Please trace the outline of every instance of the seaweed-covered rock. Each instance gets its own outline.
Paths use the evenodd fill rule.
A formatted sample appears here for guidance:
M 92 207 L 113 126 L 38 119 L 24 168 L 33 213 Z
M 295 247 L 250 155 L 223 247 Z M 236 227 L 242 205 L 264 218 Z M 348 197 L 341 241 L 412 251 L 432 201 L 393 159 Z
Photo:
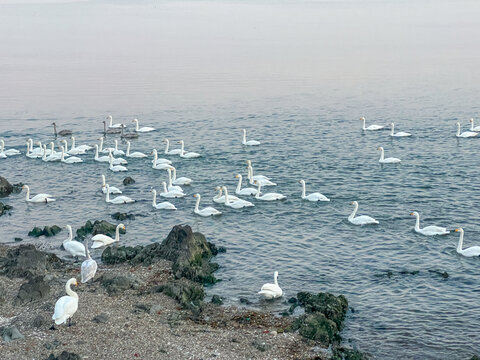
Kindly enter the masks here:
M 13 190 L 13 186 L 3 177 L 0 176 L 0 197 L 5 197 L 9 195 Z
M 3 340 L 8 343 L 12 342 L 14 340 L 21 339 L 25 338 L 24 337 L 19 331 L 16 326 L 12 325 L 14 326 L 5 327 L 7 328 L 3 329 L 2 336 Z
M 109 265 L 123 263 L 132 260 L 143 248 L 143 246 L 130 247 L 128 246 L 108 246 L 103 252 L 101 258 L 102 262 L 106 264 L 111 264 Z
M 221 297 L 218 295 L 213 295 L 211 299 L 211 303 L 218 305 L 223 305 L 223 301 L 222 297 Z
M 45 275 L 45 274 L 53 269 L 61 266 L 63 262 L 55 255 L 37 250 L 34 245 L 29 244 L 8 250 L 6 257 L 0 258 L 0 272 L 10 277 L 25 277 Z
M 131 289 L 135 289 L 138 288 L 139 282 L 132 276 L 124 276 L 122 275 L 118 276 L 115 274 L 104 273 L 99 279 L 102 286 L 106 289 L 107 293 L 111 296 L 123 291 Z
M 357 350 L 343 347 L 333 348 L 333 354 L 331 358 L 333 360 L 367 360 L 369 357 L 361 352 Z
M 38 227 L 34 227 L 28 234 L 28 236 L 35 237 L 43 236 L 50 237 L 54 236 L 62 230 L 61 228 L 56 225 L 52 225 L 54 226 L 45 226 L 43 230 L 42 229 Z
M 11 210 L 12 208 L 12 206 L 5 204 L 4 205 L 1 201 L 0 204 L 0 216 L 1 216 L 7 213 L 7 211 Z
M 313 340 L 317 341 L 326 346 L 331 343 L 339 341 L 338 332 L 339 330 L 334 322 L 326 318 L 324 314 L 320 313 L 316 313 L 312 314 L 306 314 L 296 319 L 292 326 L 293 330 L 298 330 L 301 336 Z
M 117 212 L 111 215 L 111 217 L 115 220 L 119 221 L 123 221 L 128 219 L 129 220 L 133 220 L 135 219 L 135 215 L 133 214 L 123 213 Z
M 20 193 L 22 191 L 24 184 L 22 183 L 17 183 L 12 185 L 13 188 L 12 192 L 16 194 Z
M 174 280 L 167 283 L 154 288 L 153 292 L 162 292 L 178 301 L 182 307 L 195 311 L 201 310 L 203 299 L 205 295 L 204 291 L 203 286 L 197 283 L 190 281 L 186 279 L 180 279 L 178 280 Z
M 15 305 L 23 304 L 31 302 L 37 300 L 42 299 L 48 296 L 50 292 L 50 288 L 49 284 L 45 282 L 43 276 L 38 276 L 34 277 L 31 277 L 26 283 L 22 284 L 14 301 Z
M 85 224 L 85 225 L 80 228 L 76 232 L 76 236 L 77 240 L 83 240 L 89 233 L 93 236 L 99 234 L 104 234 L 111 237 L 115 236 L 116 229 L 116 225 L 104 220 L 97 220 L 92 223 L 89 219 Z M 120 234 L 124 234 L 126 230 L 120 229 Z
M 129 184 L 134 184 L 135 182 L 135 180 L 134 179 L 130 177 L 125 177 L 127 178 L 124 178 L 123 182 L 124 186 L 131 185 Z

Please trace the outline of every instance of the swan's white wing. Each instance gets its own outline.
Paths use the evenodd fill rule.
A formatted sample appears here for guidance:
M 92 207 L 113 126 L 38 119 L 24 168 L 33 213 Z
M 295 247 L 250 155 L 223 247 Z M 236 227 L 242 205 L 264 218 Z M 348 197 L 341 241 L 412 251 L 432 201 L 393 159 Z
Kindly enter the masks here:
M 468 257 L 480 256 L 480 246 L 472 246 L 472 247 L 462 250 L 460 253 L 465 256 Z
M 95 260 L 91 259 L 87 259 L 82 263 L 81 268 L 81 282 L 84 283 L 91 279 L 95 276 L 97 269 L 97 264 Z
M 65 322 L 69 318 L 77 311 L 78 305 L 78 299 L 72 297 L 67 295 L 62 297 L 56 302 L 55 307 L 54 314 L 52 318 L 57 325 Z
M 439 234 L 448 234 L 449 232 L 446 228 L 435 226 L 428 226 L 421 229 L 421 230 L 426 233 Z
M 63 245 L 66 250 L 73 256 L 86 256 L 85 249 L 84 245 L 81 243 L 77 241 L 71 240 L 72 241 L 65 242 Z

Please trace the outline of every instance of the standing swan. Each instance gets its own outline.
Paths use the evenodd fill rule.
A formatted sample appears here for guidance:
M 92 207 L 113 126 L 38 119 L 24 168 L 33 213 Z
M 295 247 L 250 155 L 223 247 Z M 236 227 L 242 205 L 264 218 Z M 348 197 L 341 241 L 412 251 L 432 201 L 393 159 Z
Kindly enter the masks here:
M 57 133 L 56 127 L 56 123 L 54 121 L 52 124 L 54 127 L 54 133 L 56 138 L 57 136 L 58 135 L 63 136 L 67 136 L 72 135 L 72 131 L 70 130 L 62 130 Z
M 138 132 L 150 132 L 155 130 L 155 128 L 151 127 L 143 127 L 139 128 L 139 124 L 138 119 L 137 120 L 136 118 L 132 121 L 136 123 L 135 131 Z
M 267 299 L 272 299 L 280 297 L 284 294 L 281 288 L 279 287 L 278 282 L 278 273 L 276 270 L 274 273 L 274 282 L 273 284 L 269 283 L 263 285 L 261 289 L 258 293 Z
M 181 154 L 181 149 L 177 149 L 169 150 L 169 140 L 167 139 L 162 140 L 166 143 L 166 147 L 164 153 L 167 155 L 177 155 Z
M 91 257 L 88 248 L 88 239 L 85 239 L 85 241 L 84 246 L 87 257 L 87 259 L 81 263 L 81 282 L 84 283 L 91 279 L 95 276 L 97 269 L 97 262 L 93 259 Z
M 198 153 L 192 152 L 185 152 L 184 149 L 184 141 L 182 140 L 178 142 L 181 144 L 181 148 L 180 157 L 189 159 L 190 158 L 196 158 L 202 156 Z
M 408 137 L 413 135 L 407 132 L 402 132 L 394 133 L 394 124 L 392 121 L 391 126 L 391 131 L 390 136 L 393 137 Z
M 480 126 L 476 126 L 475 128 L 474 124 L 474 120 L 472 117 L 470 120 L 471 126 L 470 131 L 479 132 L 480 132 Z
M 68 320 L 70 325 L 71 321 L 70 318 L 74 315 L 78 308 L 78 296 L 75 292 L 71 290 L 71 285 L 78 286 L 77 280 L 74 278 L 72 278 L 67 281 L 65 288 L 67 295 L 62 297 L 57 300 L 52 318 L 57 325 L 64 323 Z
M 391 157 L 389 158 L 384 158 L 384 148 L 382 147 L 378 147 L 377 150 L 381 151 L 380 160 L 379 158 L 379 163 L 383 164 L 400 163 L 401 161 L 400 159 Z
M 136 152 L 130 153 L 131 144 L 128 140 L 127 143 L 127 149 L 126 156 L 132 158 L 142 158 L 147 157 L 147 155 L 143 153 L 139 152 Z
M 443 227 L 433 226 L 429 226 L 422 228 L 420 228 L 420 216 L 418 212 L 413 212 L 409 214 L 416 217 L 415 231 L 420 234 L 428 236 L 439 235 L 445 235 L 450 233 L 447 229 Z
M 114 239 L 106 235 L 102 234 L 98 234 L 93 237 L 92 238 L 93 243 L 91 248 L 93 248 L 93 249 L 108 245 L 114 242 L 118 242 L 119 240 L 119 233 L 120 229 L 125 230 L 126 230 L 126 228 L 124 224 L 118 224 L 116 228 L 115 237 Z
M 157 196 L 157 193 L 155 189 L 152 189 L 153 197 L 152 205 L 155 209 L 176 210 L 178 209 L 171 203 L 169 202 L 162 202 L 157 204 L 156 200 Z
M 72 257 L 76 257 L 81 256 L 85 257 L 86 256 L 85 249 L 84 245 L 77 241 L 73 240 L 72 239 L 72 229 L 70 225 L 67 225 L 66 227 L 69 233 L 69 234 L 68 238 L 63 241 L 63 246 L 67 252 L 69 252 Z
M 241 174 L 237 174 L 234 178 L 238 178 L 238 182 L 237 187 L 235 193 L 238 195 L 256 195 L 257 191 L 257 189 L 246 187 L 248 188 L 245 188 L 241 189 L 242 180 L 242 176 Z
M 358 209 L 358 201 L 354 201 L 350 204 L 354 205 L 354 209 L 352 213 L 348 218 L 349 222 L 350 222 L 355 225 L 380 224 L 379 223 L 379 222 L 373 218 L 368 216 L 363 215 L 361 216 L 355 217 L 356 213 Z
M 460 134 L 461 128 L 461 126 L 459 122 L 456 123 L 457 129 L 456 137 L 461 138 L 466 138 L 475 137 L 479 134 L 476 132 L 468 131 L 461 133 Z
M 462 249 L 463 245 L 464 231 L 461 227 L 455 230 L 455 232 L 460 232 L 460 236 L 456 252 L 464 256 L 469 257 L 480 256 L 480 246 L 474 246 L 464 249 Z
M 255 140 L 251 140 L 247 141 L 246 138 L 246 129 L 242 129 L 243 133 L 242 144 L 246 146 L 256 146 L 260 145 L 260 142 Z
M 29 199 L 30 193 L 30 189 L 28 185 L 24 185 L 23 184 L 22 189 L 26 189 L 27 193 L 26 194 L 26 200 L 27 202 L 38 203 L 47 203 L 56 201 L 56 199 L 52 198 L 52 195 L 48 194 L 43 194 L 43 193 L 35 195 L 33 198 Z
M 112 194 L 121 194 L 122 192 L 121 190 L 116 187 L 112 187 L 114 186 L 108 188 L 111 195 Z M 102 177 L 102 191 L 105 195 L 107 191 L 105 176 L 106 175 L 101 175 Z
M 312 202 L 320 201 L 324 201 L 327 202 L 331 200 L 322 194 L 318 192 L 312 193 L 307 196 L 306 193 L 306 185 L 304 180 L 303 179 L 299 181 L 302 185 L 302 193 L 301 198 Z
M 136 201 L 126 196 L 119 196 L 112 199 L 110 199 L 110 191 L 109 186 L 110 185 L 106 184 L 106 200 L 104 200 L 108 203 L 117 204 L 123 204 L 132 203 Z
M 197 193 L 198 194 L 193 195 L 196 199 L 196 204 L 194 209 L 194 213 L 201 216 L 206 217 L 212 216 L 221 215 L 221 212 L 216 209 L 212 207 L 206 207 L 201 210 L 199 210 L 199 205 L 201 200 L 201 196 Z
M 361 117 L 360 120 L 364 122 L 363 123 L 362 130 L 365 131 L 374 131 L 383 129 L 386 126 L 376 125 L 371 125 L 367 127 L 366 126 L 366 121 L 364 117 Z
M 262 183 L 257 181 L 256 182 L 258 185 L 257 194 L 256 192 L 255 198 L 259 200 L 267 201 L 271 201 L 287 199 L 285 198 L 287 197 L 279 193 L 268 193 L 261 195 L 260 196 L 261 192 Z

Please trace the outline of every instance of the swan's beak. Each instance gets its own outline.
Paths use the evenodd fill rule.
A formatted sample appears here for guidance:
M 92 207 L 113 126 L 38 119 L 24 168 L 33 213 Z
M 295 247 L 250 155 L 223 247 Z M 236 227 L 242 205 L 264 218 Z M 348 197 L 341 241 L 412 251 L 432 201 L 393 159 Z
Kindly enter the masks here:
M 413 212 L 409 214 L 412 216 L 415 214 Z
M 75 280 L 74 286 L 78 286 L 78 282 L 76 281 Z
M 238 178 L 240 176 L 236 175 L 235 178 Z
M 25 189 L 25 185 L 24 186 L 23 184 L 22 189 Z
M 196 198 L 198 196 L 195 194 L 192 196 Z
M 455 232 L 459 232 L 459 229 L 455 229 Z
M 126 227 L 124 226 L 121 228 L 124 230 L 126 230 Z
M 354 205 L 354 202 L 351 202 L 351 205 Z

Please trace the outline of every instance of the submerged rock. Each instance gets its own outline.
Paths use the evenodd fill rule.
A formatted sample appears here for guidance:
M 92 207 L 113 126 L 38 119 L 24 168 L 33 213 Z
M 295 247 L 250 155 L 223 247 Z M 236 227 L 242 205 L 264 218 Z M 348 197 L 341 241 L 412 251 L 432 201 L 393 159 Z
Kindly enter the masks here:
M 9 195 L 13 191 L 13 187 L 5 178 L 0 176 L 0 197 L 5 197 Z
M 203 286 L 197 283 L 184 279 L 176 280 L 170 281 L 167 284 L 161 285 L 153 289 L 153 292 L 162 292 L 178 301 L 181 305 L 184 308 L 196 311 L 197 310 L 201 310 L 203 303 L 203 299 L 205 295 L 204 291 Z
M 26 283 L 22 284 L 14 301 L 14 305 L 19 305 L 27 303 L 47 297 L 50 293 L 50 288 L 49 284 L 45 282 L 43 276 L 38 276 L 32 277 Z
M 117 212 L 110 216 L 115 220 L 120 221 L 122 221 L 127 219 L 129 220 L 133 220 L 135 219 L 135 215 L 133 214 L 123 213 Z
M 130 177 L 125 177 L 127 178 L 124 178 L 123 182 L 124 186 L 131 185 L 129 184 L 134 184 L 135 182 L 135 180 L 134 179 Z
M 61 266 L 63 262 L 55 255 L 37 250 L 34 245 L 29 244 L 8 250 L 6 257 L 0 258 L 0 273 L 4 274 L 10 277 L 27 277 L 44 275 L 53 269 Z
M 0 216 L 1 216 L 7 213 L 7 211 L 11 210 L 12 208 L 12 206 L 5 204 L 4 205 L 1 201 L 0 204 Z
M 28 236 L 35 237 L 43 236 L 50 237 L 54 236 L 58 233 L 62 231 L 62 229 L 56 225 L 52 225 L 54 226 L 45 226 L 43 230 L 39 227 L 34 227 L 28 234 Z
M 2 337 L 5 342 L 8 343 L 18 339 L 23 339 L 24 337 L 19 331 L 16 326 L 12 325 L 14 326 L 9 326 L 4 329 L 2 333 Z

